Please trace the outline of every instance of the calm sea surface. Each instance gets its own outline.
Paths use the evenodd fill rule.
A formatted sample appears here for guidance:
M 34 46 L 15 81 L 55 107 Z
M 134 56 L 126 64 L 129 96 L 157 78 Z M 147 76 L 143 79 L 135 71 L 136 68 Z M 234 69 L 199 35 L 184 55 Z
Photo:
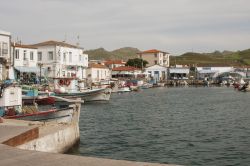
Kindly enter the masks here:
M 139 92 L 135 92 L 119 94 L 112 94 L 112 99 L 107 103 L 89 104 L 85 104 L 82 109 L 80 123 L 81 141 L 79 147 L 76 148 L 74 153 L 80 155 L 116 159 L 121 159 L 137 161 L 178 164 L 185 165 L 240 165 L 238 166 L 250 165 L 250 93 L 243 93 L 235 91 L 231 88 L 221 87 L 212 87 L 210 88 L 158 88 L 143 90 Z

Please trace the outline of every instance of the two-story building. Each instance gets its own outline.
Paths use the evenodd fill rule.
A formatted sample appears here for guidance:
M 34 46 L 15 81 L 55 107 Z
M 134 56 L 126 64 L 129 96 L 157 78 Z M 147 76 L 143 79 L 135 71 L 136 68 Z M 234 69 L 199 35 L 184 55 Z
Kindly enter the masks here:
M 87 70 L 87 75 L 89 80 L 90 78 L 92 82 L 101 82 L 99 81 L 109 80 L 111 77 L 111 73 L 110 69 L 106 66 L 101 64 L 91 63 L 93 64 L 89 64 L 89 66 Z
M 65 42 L 61 42 L 50 40 L 52 41 L 47 41 L 32 45 L 38 48 L 37 57 L 38 55 L 38 64 L 44 66 L 45 68 L 45 75 L 46 75 L 51 78 L 52 78 L 75 77 L 79 79 L 83 79 L 86 78 L 86 70 L 88 66 L 88 55 L 83 53 L 83 49 L 75 45 L 69 44 Z
M 9 69 L 11 66 L 11 34 L 10 32 L 7 32 L 0 30 L 0 80 L 3 80 L 9 77 Z
M 170 62 L 169 61 L 170 54 L 167 52 L 161 51 L 154 49 L 150 50 L 144 51 L 138 53 L 139 57 L 140 58 L 147 61 L 148 62 L 147 67 L 150 66 L 156 65 L 160 65 L 165 67 L 169 67 Z
M 10 72 L 10 78 L 13 79 L 30 82 L 34 82 L 35 78 L 40 77 L 41 74 L 42 76 L 42 72 L 41 70 L 37 64 L 37 48 L 33 46 L 29 45 L 26 45 L 18 43 L 12 43 L 11 47 L 12 53 L 12 61 L 13 63 Z

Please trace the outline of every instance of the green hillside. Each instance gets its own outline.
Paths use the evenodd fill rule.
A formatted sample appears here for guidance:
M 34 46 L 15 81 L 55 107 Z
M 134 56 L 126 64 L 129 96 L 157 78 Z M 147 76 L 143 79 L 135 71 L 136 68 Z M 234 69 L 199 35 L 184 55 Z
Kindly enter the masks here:
M 239 66 L 250 65 L 250 49 L 248 49 L 246 50 L 234 52 L 228 51 L 224 51 L 222 52 L 216 51 L 212 53 L 191 53 L 191 52 L 183 54 L 184 55 L 178 56 L 171 56 L 170 61 L 171 65 L 180 64 L 193 65 L 212 66 Z
M 250 65 L 250 49 L 245 50 L 233 52 L 231 51 L 225 51 L 221 52 L 219 51 L 215 51 L 211 53 L 199 53 L 189 52 L 179 56 L 170 56 L 170 64 L 173 65 L 177 64 L 190 65 L 214 66 L 239 66 Z M 129 47 L 125 47 L 116 50 L 110 51 L 108 51 L 103 48 L 101 48 L 90 50 L 85 51 L 89 56 L 90 61 L 91 60 L 111 60 L 122 59 L 125 61 L 129 60 L 127 59 L 132 59 L 137 57 L 137 53 L 141 51 L 140 50 L 136 48 Z
M 90 50 L 85 51 L 85 53 L 89 55 L 89 59 L 92 60 L 111 60 L 122 59 L 126 61 L 129 59 L 132 59 L 137 57 L 137 53 L 141 51 L 136 48 L 126 47 L 111 51 L 108 51 L 103 48 L 101 48 Z

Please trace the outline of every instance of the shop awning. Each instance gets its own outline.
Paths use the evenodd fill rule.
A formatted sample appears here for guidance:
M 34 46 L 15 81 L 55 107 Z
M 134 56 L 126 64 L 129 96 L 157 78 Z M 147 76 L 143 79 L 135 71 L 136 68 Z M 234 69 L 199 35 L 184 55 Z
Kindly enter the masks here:
M 169 71 L 169 73 L 174 74 L 174 73 L 179 74 L 188 74 L 189 72 L 189 68 L 170 68 Z
M 219 71 L 217 70 L 202 70 L 198 71 L 198 73 L 203 74 L 208 74 L 217 73 Z
M 40 72 L 40 68 L 38 67 L 30 67 L 18 66 L 14 68 L 20 72 L 25 73 L 39 73 Z M 44 71 L 44 69 L 41 69 L 42 74 Z

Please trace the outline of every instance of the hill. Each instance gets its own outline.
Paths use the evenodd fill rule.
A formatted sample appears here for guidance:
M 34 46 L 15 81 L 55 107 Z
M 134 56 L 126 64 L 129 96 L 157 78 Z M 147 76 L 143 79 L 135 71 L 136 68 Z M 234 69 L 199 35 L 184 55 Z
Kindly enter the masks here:
M 184 54 L 180 56 L 171 56 L 170 59 L 170 64 L 173 65 L 178 64 L 195 65 L 193 64 L 202 66 L 239 66 L 250 65 L 250 49 L 248 49 L 246 50 L 234 52 L 230 51 L 222 51 L 224 52 L 217 51 L 210 53 L 197 53 L 189 52 Z
M 129 47 L 126 47 L 111 51 L 109 51 L 105 50 L 104 48 L 100 48 L 91 50 L 86 50 L 84 53 L 88 54 L 90 60 L 108 60 L 122 59 L 126 61 L 129 59 L 135 58 L 137 57 L 137 53 L 141 51 L 136 48 Z
M 247 50 L 237 51 L 236 52 L 230 51 L 215 51 L 211 53 L 200 53 L 188 52 L 182 55 L 178 56 L 170 56 L 170 64 L 173 65 L 177 64 L 190 65 L 211 66 L 240 66 L 249 65 L 250 67 L 250 49 L 245 49 Z M 103 48 L 101 48 L 90 50 L 85 51 L 89 56 L 90 61 L 91 60 L 111 60 L 122 59 L 125 61 L 129 60 L 127 59 L 132 59 L 137 57 L 137 53 L 141 51 L 140 50 L 136 48 L 129 47 L 125 47 L 123 48 L 117 49 L 112 51 L 108 51 Z

